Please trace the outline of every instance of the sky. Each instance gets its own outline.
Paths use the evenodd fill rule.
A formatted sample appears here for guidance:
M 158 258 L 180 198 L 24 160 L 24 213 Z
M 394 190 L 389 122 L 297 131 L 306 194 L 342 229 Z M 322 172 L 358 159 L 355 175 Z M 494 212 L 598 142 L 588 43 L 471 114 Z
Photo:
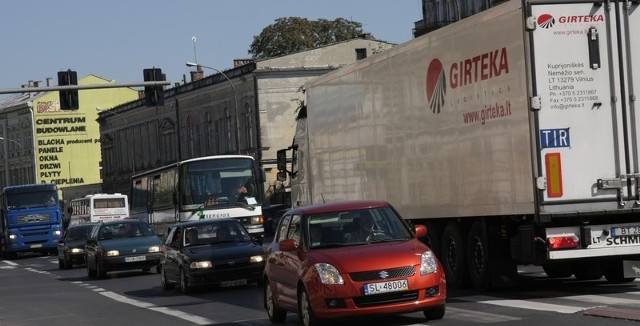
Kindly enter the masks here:
M 361 23 L 363 31 L 370 33 L 377 39 L 393 43 L 401 43 L 411 40 L 414 22 L 421 20 L 421 0 L 149 0 L 109 0 L 103 1 L 81 0 L 3 0 L 0 24 L 0 41 L 2 45 L 0 56 L 0 89 L 13 89 L 32 81 L 41 81 L 43 87 L 47 78 L 52 78 L 53 85 L 57 85 L 57 72 L 69 69 L 77 71 L 78 79 L 90 74 L 121 83 L 143 82 L 143 68 L 160 68 L 172 85 L 185 79 L 190 81 L 189 72 L 194 69 L 185 65 L 188 61 L 222 70 L 233 68 L 233 59 L 251 58 L 248 52 L 253 39 L 266 27 L 282 17 L 303 17 L 311 20 L 345 18 Z M 207 75 L 214 73 L 205 71 Z

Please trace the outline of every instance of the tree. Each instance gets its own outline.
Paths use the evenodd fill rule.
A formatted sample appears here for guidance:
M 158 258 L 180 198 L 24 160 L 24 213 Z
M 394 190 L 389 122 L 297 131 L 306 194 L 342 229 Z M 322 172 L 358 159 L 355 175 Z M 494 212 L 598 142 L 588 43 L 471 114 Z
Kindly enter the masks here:
M 270 25 L 263 29 L 259 35 L 255 36 L 248 52 L 255 59 L 262 59 L 280 56 L 302 51 L 316 48 L 334 43 L 348 40 L 359 37 L 363 34 L 362 28 L 362 24 L 342 18 L 338 18 L 332 21 L 324 19 L 314 20 L 309 20 L 305 18 L 295 17 L 282 18 L 275 19 L 275 23 Z

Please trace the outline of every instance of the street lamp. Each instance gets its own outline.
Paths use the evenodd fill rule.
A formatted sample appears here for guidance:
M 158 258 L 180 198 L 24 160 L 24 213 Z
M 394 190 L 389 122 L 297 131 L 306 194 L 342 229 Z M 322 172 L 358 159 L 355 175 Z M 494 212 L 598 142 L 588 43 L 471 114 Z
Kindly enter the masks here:
M 127 142 L 129 145 L 131 154 L 132 166 L 132 172 L 134 176 L 135 174 L 135 158 L 134 154 L 133 141 L 131 138 L 127 138 Z M 123 120 L 126 126 L 128 127 L 129 125 L 128 121 L 121 115 L 117 113 L 110 110 L 99 108 L 101 107 L 96 107 L 96 111 L 99 112 L 104 112 L 112 114 L 117 117 Z
M 9 181 L 9 169 L 8 158 L 5 151 L 5 179 L 8 184 Z M 3 137 L 0 137 L 0 140 L 5 140 L 13 143 L 18 145 L 23 151 L 24 149 L 24 148 L 21 143 L 15 140 Z M 22 155 L 18 155 L 20 156 L 20 162 L 23 163 L 23 160 Z
M 189 67 L 205 68 L 213 70 L 220 74 L 228 81 L 231 86 L 233 92 L 234 98 L 235 119 L 236 127 L 235 139 L 236 138 L 237 153 L 240 154 L 239 129 L 239 114 L 237 102 L 237 94 L 233 83 L 226 74 L 219 70 L 215 68 L 207 66 L 192 62 L 186 62 L 186 66 Z

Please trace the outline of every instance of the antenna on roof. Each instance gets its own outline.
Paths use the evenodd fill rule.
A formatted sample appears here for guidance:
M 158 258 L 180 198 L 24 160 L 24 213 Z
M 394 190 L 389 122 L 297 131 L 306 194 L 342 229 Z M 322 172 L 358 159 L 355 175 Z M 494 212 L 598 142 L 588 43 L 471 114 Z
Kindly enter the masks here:
M 194 52 L 194 61 L 197 65 L 197 60 L 196 47 L 196 43 L 197 39 L 196 36 L 192 36 L 192 40 Z

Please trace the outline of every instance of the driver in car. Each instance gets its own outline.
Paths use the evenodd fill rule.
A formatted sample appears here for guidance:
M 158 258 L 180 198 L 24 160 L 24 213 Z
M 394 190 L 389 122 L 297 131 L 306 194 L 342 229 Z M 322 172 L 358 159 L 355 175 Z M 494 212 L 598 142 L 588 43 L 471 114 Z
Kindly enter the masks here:
M 357 219 L 357 229 L 351 232 L 351 240 L 357 242 L 367 241 L 369 236 L 373 235 L 374 232 L 373 227 L 374 227 L 373 218 L 369 212 L 363 211 Z

